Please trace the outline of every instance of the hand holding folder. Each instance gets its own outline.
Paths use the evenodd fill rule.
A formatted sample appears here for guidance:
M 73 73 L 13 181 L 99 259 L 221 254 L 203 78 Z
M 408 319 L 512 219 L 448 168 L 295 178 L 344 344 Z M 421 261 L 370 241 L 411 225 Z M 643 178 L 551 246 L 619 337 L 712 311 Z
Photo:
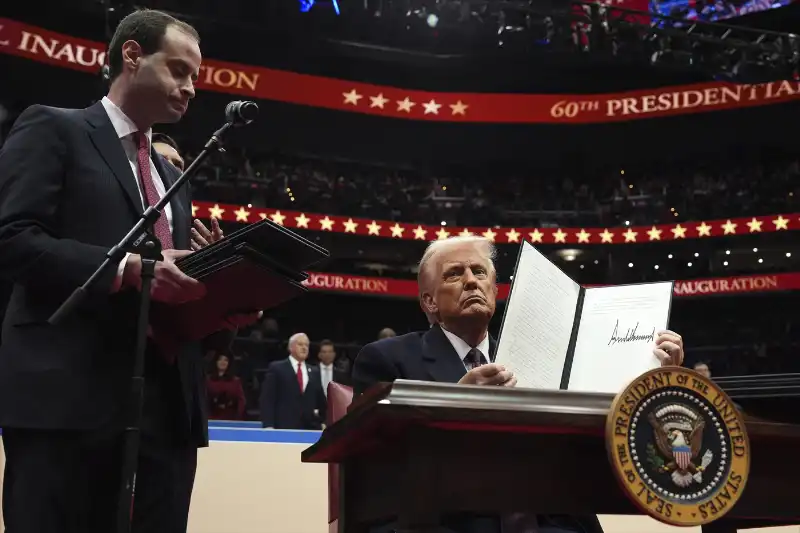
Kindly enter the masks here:
M 201 339 L 225 327 L 226 320 L 233 315 L 251 314 L 278 306 L 306 292 L 307 288 L 302 283 L 308 277 L 304 270 L 329 256 L 328 251 L 265 218 L 257 223 L 249 225 L 200 250 L 177 260 L 176 264 L 185 274 L 202 282 L 206 288 L 206 296 L 199 300 L 171 306 L 154 304 L 151 323 L 160 331 L 167 331 L 184 341 Z

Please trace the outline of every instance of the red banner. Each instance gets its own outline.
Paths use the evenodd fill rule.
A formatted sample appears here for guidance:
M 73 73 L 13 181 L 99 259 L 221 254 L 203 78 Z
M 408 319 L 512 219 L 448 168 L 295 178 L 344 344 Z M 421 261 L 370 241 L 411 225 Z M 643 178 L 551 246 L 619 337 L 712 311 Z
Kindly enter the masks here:
M 732 295 L 796 290 L 800 289 L 800 272 L 767 275 L 755 275 L 676 281 L 674 289 L 674 297 L 682 297 L 725 295 Z M 418 298 L 418 287 L 416 281 L 375 277 L 367 277 L 342 274 L 311 272 L 308 279 L 304 284 L 311 289 L 320 291 L 407 298 Z M 505 300 L 509 294 L 510 284 L 499 283 L 498 300 Z
M 250 223 L 269 217 L 275 223 L 290 228 L 409 240 L 440 240 L 455 236 L 481 235 L 497 243 L 520 243 L 524 240 L 544 244 L 630 244 L 742 235 L 794 230 L 800 229 L 800 214 L 769 215 L 756 217 L 656 225 L 601 228 L 462 227 L 438 226 L 308 213 L 203 202 L 195 202 L 192 206 L 193 216 L 205 219 L 213 217 L 224 221 Z
M 786 81 L 751 85 L 716 82 L 642 90 L 611 94 L 577 95 L 539 95 L 427 92 L 327 78 L 213 60 L 205 60 L 197 85 L 199 89 L 233 94 L 246 97 L 404 119 L 454 122 L 581 124 L 611 122 L 749 107 L 793 101 L 800 97 L 800 82 Z M 104 62 L 106 45 L 53 32 L 0 17 L 0 52 L 30 59 L 56 66 L 98 74 Z

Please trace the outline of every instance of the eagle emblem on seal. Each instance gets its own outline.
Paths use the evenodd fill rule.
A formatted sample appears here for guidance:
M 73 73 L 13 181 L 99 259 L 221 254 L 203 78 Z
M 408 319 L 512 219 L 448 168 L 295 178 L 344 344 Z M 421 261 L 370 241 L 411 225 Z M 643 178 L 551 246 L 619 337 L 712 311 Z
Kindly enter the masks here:
M 669 474 L 674 484 L 684 489 L 694 483 L 702 483 L 702 474 L 713 458 L 713 451 L 707 450 L 701 455 L 705 421 L 701 414 L 690 407 L 678 404 L 670 404 L 649 413 L 648 420 L 654 431 L 655 449 L 652 444 L 648 445 L 648 462 L 660 473 Z

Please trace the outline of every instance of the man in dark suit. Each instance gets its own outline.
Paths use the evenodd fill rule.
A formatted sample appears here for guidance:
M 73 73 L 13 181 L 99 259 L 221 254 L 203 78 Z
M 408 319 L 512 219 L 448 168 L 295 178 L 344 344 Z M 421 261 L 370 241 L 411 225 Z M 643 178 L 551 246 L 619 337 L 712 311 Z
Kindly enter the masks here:
M 321 383 L 321 387 L 327 399 L 327 388 L 330 383 L 334 382 L 346 385 L 350 385 L 350 377 L 348 373 L 337 367 L 336 360 L 337 356 L 334 343 L 327 338 L 319 343 L 318 361 L 319 360 L 318 372 Z
M 6 529 L 16 533 L 83 533 L 89 531 L 113 532 L 121 475 L 123 431 L 128 418 L 142 258 L 131 253 L 97 281 L 82 307 L 56 327 L 46 322 L 59 305 L 97 269 L 108 252 L 137 220 L 145 204 L 152 205 L 177 178 L 179 172 L 154 152 L 150 140 L 152 124 L 178 121 L 187 109 L 201 61 L 199 38 L 192 27 L 158 11 L 138 11 L 121 20 L 109 47 L 110 88 L 107 97 L 87 109 L 59 109 L 36 105 L 29 108 L 18 118 L 0 154 L 0 277 L 13 283 L 0 349 L 0 419 L 6 456 L 3 507 Z M 133 523 L 133 532 L 185 533 L 196 464 L 197 447 L 207 444 L 207 419 L 200 343 L 183 344 L 152 324 L 145 362 L 145 388 Z M 190 251 L 191 201 L 184 189 L 168 205 L 153 229 L 164 247 L 163 260 L 157 262 L 151 295 L 160 306 L 202 298 L 204 285 L 180 272 L 173 262 Z
M 260 415 L 263 427 L 277 429 L 291 429 L 320 430 L 325 419 L 326 402 L 319 375 L 319 371 L 306 363 L 308 357 L 310 344 L 308 336 L 302 332 L 290 336 L 288 347 L 290 354 L 288 358 L 270 363 L 261 385 L 260 402 Z
M 459 237 L 431 243 L 420 261 L 418 279 L 421 306 L 432 326 L 429 330 L 385 339 L 366 345 L 357 356 L 352 375 L 355 394 L 360 394 L 375 383 L 405 379 L 491 386 L 516 386 L 516 379 L 511 371 L 493 362 L 496 342 L 488 333 L 489 323 L 495 311 L 497 290 L 494 260 L 496 253 L 491 241 L 480 237 Z M 595 515 L 578 517 L 558 515 L 535 516 L 518 513 L 510 516 L 482 516 L 460 514 L 444 518 L 441 531 L 449 533 L 545 533 L 568 532 L 586 533 L 603 532 Z M 662 332 L 657 339 L 655 353 L 664 364 L 681 363 L 683 359 L 682 339 L 672 332 Z

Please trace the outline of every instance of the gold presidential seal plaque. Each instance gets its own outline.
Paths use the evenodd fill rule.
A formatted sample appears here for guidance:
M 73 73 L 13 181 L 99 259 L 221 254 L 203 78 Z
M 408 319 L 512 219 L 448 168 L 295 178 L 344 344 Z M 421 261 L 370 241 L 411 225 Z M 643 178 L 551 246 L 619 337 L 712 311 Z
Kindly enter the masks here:
M 750 446 L 742 416 L 728 396 L 712 381 L 693 371 L 679 367 L 662 367 L 641 375 L 614 398 L 606 423 L 606 445 L 613 471 L 627 496 L 646 514 L 664 523 L 679 526 L 699 526 L 713 521 L 728 513 L 743 493 L 748 476 L 750 463 Z

